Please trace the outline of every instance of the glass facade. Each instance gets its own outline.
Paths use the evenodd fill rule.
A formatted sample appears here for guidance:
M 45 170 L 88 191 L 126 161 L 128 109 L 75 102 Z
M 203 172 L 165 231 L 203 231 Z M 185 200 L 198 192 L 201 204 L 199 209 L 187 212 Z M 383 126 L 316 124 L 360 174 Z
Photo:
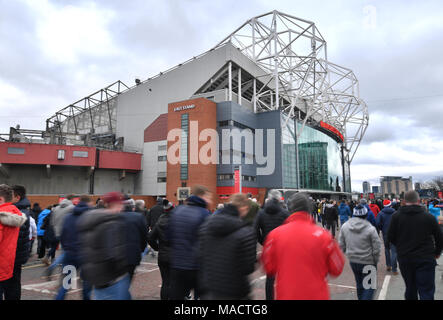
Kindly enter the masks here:
M 296 129 L 294 121 L 288 121 L 287 127 L 283 127 L 286 119 L 282 116 L 282 149 L 283 188 L 292 188 L 341 192 L 343 192 L 343 182 L 342 159 L 341 144 L 326 134 L 305 124 L 296 146 L 296 132 L 300 131 L 302 127 L 302 123 L 296 121 L 297 127 Z M 298 164 L 299 172 L 297 177 L 297 149 L 298 151 Z

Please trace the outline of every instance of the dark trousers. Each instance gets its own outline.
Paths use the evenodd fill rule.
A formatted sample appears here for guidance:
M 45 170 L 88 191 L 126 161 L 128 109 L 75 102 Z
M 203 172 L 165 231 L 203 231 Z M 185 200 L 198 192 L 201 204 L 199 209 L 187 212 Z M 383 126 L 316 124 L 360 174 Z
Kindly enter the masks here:
M 198 279 L 197 275 L 198 271 L 196 270 L 187 270 L 177 269 L 171 268 L 171 281 L 170 300 L 183 300 L 189 293 L 191 289 L 194 289 L 194 299 L 198 299 Z
M 59 244 L 59 240 L 57 240 L 49 244 L 49 246 L 50 248 L 47 254 L 48 258 L 51 258 L 53 261 L 55 257 L 56 250 Z
M 327 224 L 327 230 L 331 231 L 333 238 L 335 238 L 336 226 L 336 221 L 328 221 Z
M 405 300 L 418 300 L 418 295 L 420 296 L 420 300 L 434 300 L 435 286 L 435 271 L 436 263 L 435 259 L 431 259 L 427 260 L 407 261 L 399 261 L 400 270 L 406 286 L 405 296 Z
M 12 278 L 0 282 L 0 300 L 20 300 L 21 298 L 21 265 L 16 265 L 14 268 Z
M 267 276 L 266 279 L 266 283 L 265 287 L 266 291 L 266 300 L 274 300 L 274 285 L 275 277 L 269 276 Z
M 170 264 L 167 262 L 158 261 L 158 265 L 159 267 L 162 280 L 161 292 L 160 293 L 161 300 L 169 300 L 170 296 L 170 279 L 171 275 L 170 268 Z
M 369 274 L 363 274 L 363 270 L 365 266 L 364 264 L 354 263 L 350 263 L 356 282 L 357 294 L 358 300 L 372 300 L 375 289 L 369 288 L 364 288 L 363 282 L 365 277 Z
M 135 273 L 135 269 L 137 268 L 137 265 L 130 265 L 128 268 L 128 270 L 130 282 L 132 282 L 133 277 Z
M 38 255 L 38 258 L 41 259 L 45 256 L 46 252 L 47 243 L 46 242 L 43 237 L 44 236 L 38 236 L 38 247 L 37 251 Z

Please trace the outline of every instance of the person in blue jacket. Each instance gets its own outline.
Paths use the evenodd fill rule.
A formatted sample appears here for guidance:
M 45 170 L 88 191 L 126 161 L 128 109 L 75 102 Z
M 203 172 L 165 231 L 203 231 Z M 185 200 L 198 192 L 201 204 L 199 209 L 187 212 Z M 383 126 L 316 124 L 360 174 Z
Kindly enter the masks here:
M 433 200 L 429 205 L 429 213 L 432 214 L 436 219 L 438 223 L 438 218 L 440 215 L 440 211 L 441 209 L 435 206 L 439 204 L 439 201 L 437 200 Z
M 345 200 L 342 200 L 338 208 L 338 210 L 340 221 L 340 226 L 342 226 L 352 215 L 350 208 L 346 203 Z
M 38 258 L 41 259 L 45 257 L 46 251 L 46 245 L 47 247 L 45 240 L 43 239 L 45 232 L 45 230 L 41 229 L 42 226 L 45 218 L 51 213 L 51 210 L 52 206 L 49 206 L 39 214 L 38 218 L 37 227 L 38 247 L 37 251 L 38 255 Z
M 376 229 L 378 233 L 379 229 L 377 227 L 377 226 L 374 213 L 372 211 L 367 203 L 366 199 L 362 198 L 360 201 L 360 205 L 361 204 L 365 207 L 366 207 L 368 211 L 367 219 Z

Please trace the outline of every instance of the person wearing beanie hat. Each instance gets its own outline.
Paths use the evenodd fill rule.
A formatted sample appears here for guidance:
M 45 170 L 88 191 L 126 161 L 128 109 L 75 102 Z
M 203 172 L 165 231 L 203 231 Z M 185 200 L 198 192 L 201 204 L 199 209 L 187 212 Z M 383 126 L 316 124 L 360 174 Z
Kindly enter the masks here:
M 258 212 L 257 217 L 255 224 L 255 229 L 257 236 L 258 241 L 262 246 L 266 239 L 267 235 L 273 230 L 283 224 L 286 219 L 288 218 L 289 214 L 287 210 L 283 208 L 283 201 L 281 201 L 282 194 L 279 190 L 273 189 L 269 191 L 267 199 L 263 209 Z M 267 277 L 266 280 L 265 291 L 266 289 L 266 300 L 274 300 L 274 277 Z
M 172 203 L 165 199 L 163 208 L 163 212 L 158 219 L 157 222 L 153 228 L 149 233 L 148 238 L 148 244 L 153 250 L 158 251 L 158 257 L 157 261 L 161 276 L 162 280 L 160 295 L 161 300 L 169 300 L 170 294 L 170 243 L 168 239 L 166 234 L 169 223 L 169 220 L 171 215 L 175 209 L 174 205 Z
M 387 271 L 392 271 L 394 275 L 398 275 L 397 266 L 397 253 L 396 248 L 393 244 L 389 242 L 387 237 L 389 228 L 391 221 L 391 219 L 395 211 L 391 206 L 392 204 L 390 200 L 386 199 L 383 202 L 383 208 L 378 215 L 376 221 L 378 229 L 382 231 L 383 238 L 385 250 L 385 255 L 386 261 Z
M 368 214 L 371 212 L 364 204 L 364 202 L 360 202 L 358 206 L 354 208 L 353 217 L 342 226 L 339 236 L 339 245 L 348 258 L 356 281 L 357 293 L 358 300 L 372 300 L 375 289 L 370 288 L 366 289 L 363 285 L 364 278 L 368 274 L 363 272 L 366 266 L 370 265 L 376 267 L 379 259 L 381 248 L 381 243 L 376 230 L 367 219 Z
M 330 233 L 314 223 L 310 215 L 312 202 L 306 193 L 296 193 L 289 198 L 288 205 L 290 215 L 281 226 L 271 231 L 266 237 L 261 258 L 267 276 L 272 277 L 278 275 L 275 280 L 275 300 L 326 300 L 330 299 L 327 276 L 338 277 L 342 272 L 345 260 L 342 252 Z
M 145 216 L 141 213 L 134 211 L 135 207 L 135 201 L 127 196 L 128 199 L 123 202 L 124 206 L 123 211 L 123 216 L 127 225 L 127 232 L 126 236 L 128 261 L 129 267 L 129 272 L 130 282 L 132 282 L 135 270 L 140 263 L 141 262 L 142 254 L 147 245 L 148 230 Z

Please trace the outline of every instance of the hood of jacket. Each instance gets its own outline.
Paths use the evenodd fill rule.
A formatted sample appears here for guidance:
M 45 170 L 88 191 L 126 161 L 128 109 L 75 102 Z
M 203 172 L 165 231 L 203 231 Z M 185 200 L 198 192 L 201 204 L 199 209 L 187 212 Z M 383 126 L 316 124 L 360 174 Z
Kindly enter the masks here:
M 86 211 L 91 210 L 91 207 L 88 206 L 87 203 L 83 202 L 79 202 L 74 208 L 73 210 L 73 214 L 78 216 L 79 215 L 83 214 Z
M 403 206 L 398 209 L 398 213 L 407 214 L 417 214 L 426 213 L 426 208 L 420 205 L 409 205 L 407 206 Z
M 347 206 L 345 203 L 340 203 L 339 208 L 343 208 Z
M 271 200 L 270 200 L 265 203 L 264 210 L 267 214 L 269 214 L 273 215 L 278 213 L 281 212 L 283 208 L 282 207 L 279 200 L 273 199 Z
M 10 212 L 0 209 L 0 223 L 4 225 L 4 226 L 13 227 L 20 227 L 26 222 L 27 218 L 28 217 L 24 214 L 20 215 L 18 213 Z
M 352 218 L 346 222 L 348 225 L 348 227 L 351 232 L 360 233 L 364 231 L 366 229 L 370 227 L 372 227 L 371 223 L 365 219 L 357 217 L 354 217 Z
M 103 209 L 96 209 L 87 212 L 82 216 L 78 222 L 78 227 L 79 231 L 88 231 L 93 229 L 99 225 L 103 223 L 117 219 L 119 219 L 121 215 L 117 213 L 111 213 L 107 211 L 109 210 Z
M 70 200 L 66 199 L 63 199 L 60 203 L 58 207 L 61 208 L 65 208 L 71 205 L 73 205 L 73 204 Z
M 20 210 L 30 209 L 31 205 L 30 201 L 25 197 L 16 203 L 13 204 Z
M 389 207 L 385 207 L 380 211 L 384 213 L 384 214 L 388 214 L 390 215 L 396 212 L 395 211 L 393 208 Z
M 223 237 L 232 233 L 236 231 L 246 225 L 244 221 L 239 218 L 239 213 L 235 206 L 231 205 L 227 205 L 216 215 L 214 215 L 209 218 L 207 224 L 207 232 L 218 237 Z
M 206 201 L 199 197 L 198 196 L 192 195 L 187 200 L 187 204 L 193 206 L 198 206 L 206 209 L 207 205 Z

